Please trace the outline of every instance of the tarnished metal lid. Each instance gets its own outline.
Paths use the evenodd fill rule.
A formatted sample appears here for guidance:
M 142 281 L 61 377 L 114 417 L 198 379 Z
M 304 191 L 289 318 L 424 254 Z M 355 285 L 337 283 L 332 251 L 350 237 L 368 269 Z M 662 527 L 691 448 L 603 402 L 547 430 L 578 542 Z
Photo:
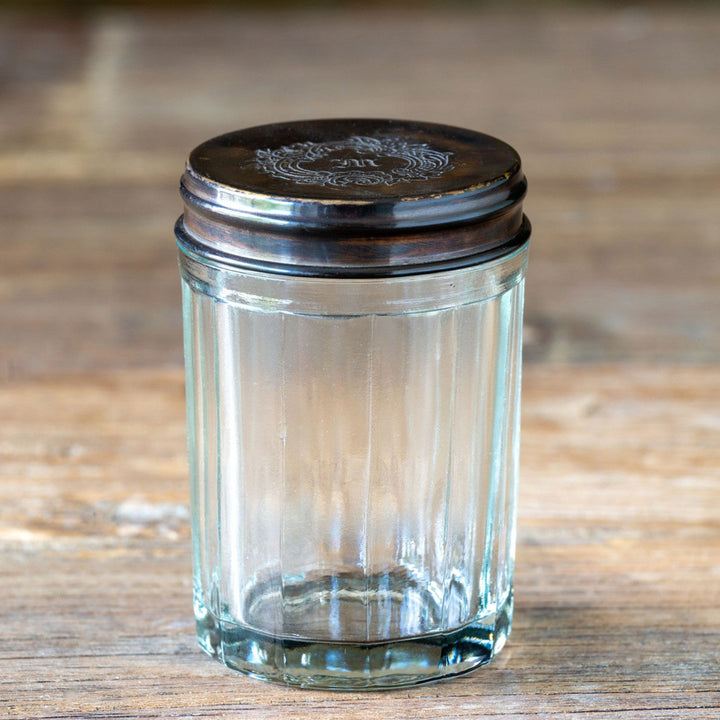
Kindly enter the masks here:
M 176 228 L 181 249 L 197 256 L 237 266 L 303 275 L 358 277 L 421 273 L 485 262 L 515 251 L 527 241 L 530 229 L 520 207 L 527 188 L 518 154 L 508 144 L 484 134 L 449 126 L 408 121 L 334 119 L 266 125 L 226 134 L 205 142 L 190 153 L 180 185 L 186 209 Z

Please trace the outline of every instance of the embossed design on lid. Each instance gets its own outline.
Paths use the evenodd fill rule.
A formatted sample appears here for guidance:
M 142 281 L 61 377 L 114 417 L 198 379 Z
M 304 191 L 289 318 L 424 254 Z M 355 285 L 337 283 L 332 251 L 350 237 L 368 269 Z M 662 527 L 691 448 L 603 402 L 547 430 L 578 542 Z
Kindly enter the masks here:
M 305 185 L 345 187 L 351 185 L 380 185 L 391 186 L 398 183 L 437 178 L 454 167 L 451 158 L 455 154 L 434 149 L 427 143 L 414 142 L 405 138 L 391 135 L 365 136 L 352 135 L 346 139 L 323 142 L 305 141 L 268 149 L 258 149 L 255 153 L 257 165 L 264 173 Z
M 527 184 L 515 149 L 495 138 L 462 128 L 410 121 L 346 119 L 304 121 L 254 127 L 213 138 L 191 152 L 180 184 L 186 210 L 176 229 L 181 249 L 199 257 L 238 266 L 291 274 L 351 277 L 422 273 L 488 261 L 518 249 L 529 238 L 529 225 L 521 211 Z

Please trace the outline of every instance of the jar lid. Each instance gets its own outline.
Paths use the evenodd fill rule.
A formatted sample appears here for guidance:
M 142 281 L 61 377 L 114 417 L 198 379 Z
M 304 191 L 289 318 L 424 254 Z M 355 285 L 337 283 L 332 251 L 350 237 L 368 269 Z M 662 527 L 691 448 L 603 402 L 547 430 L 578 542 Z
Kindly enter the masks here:
M 186 209 L 176 228 L 181 249 L 204 258 L 242 267 L 302 275 L 351 277 L 384 276 L 428 272 L 485 262 L 509 254 L 527 242 L 531 228 L 520 207 L 527 187 L 517 152 L 506 143 L 482 133 L 444 125 L 395 120 L 333 119 L 265 125 L 226 134 L 204 142 L 190 153 L 180 185 Z

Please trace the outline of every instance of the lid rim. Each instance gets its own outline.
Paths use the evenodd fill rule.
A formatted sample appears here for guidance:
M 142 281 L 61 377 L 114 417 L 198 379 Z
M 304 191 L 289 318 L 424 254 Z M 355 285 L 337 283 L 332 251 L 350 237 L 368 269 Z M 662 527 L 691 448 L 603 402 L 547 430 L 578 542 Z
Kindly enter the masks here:
M 189 190 L 182 177 L 179 190 L 186 207 L 199 214 L 222 218 L 230 224 L 272 228 L 277 231 L 285 230 L 289 232 L 306 231 L 331 233 L 356 230 L 366 235 L 381 231 L 418 231 L 435 229 L 490 220 L 521 203 L 527 192 L 527 180 L 523 174 L 508 191 L 494 197 L 484 194 L 485 203 L 473 202 L 474 198 L 463 198 L 458 200 L 451 212 L 422 215 L 422 209 L 432 209 L 426 205 L 420 208 L 415 203 L 422 203 L 423 198 L 410 198 L 399 201 L 408 207 L 365 201 L 340 201 L 324 204 L 325 212 L 320 216 L 309 214 L 292 221 L 292 207 L 283 215 L 254 211 L 251 206 L 230 207 L 226 204 L 220 204 Z M 401 209 L 400 213 L 372 213 L 370 210 Z M 290 198 L 287 205 L 296 205 Z M 466 208 L 464 212 L 459 211 L 461 205 Z M 314 207 L 309 202 L 307 208 Z
M 520 228 L 511 237 L 491 247 L 487 247 L 477 252 L 448 259 L 392 265 L 317 265 L 275 262 L 226 253 L 216 247 L 210 247 L 200 242 L 185 230 L 183 214 L 177 220 L 175 226 L 176 241 L 180 252 L 201 261 L 207 260 L 223 265 L 229 270 L 245 270 L 265 272 L 279 275 L 339 279 L 359 279 L 404 277 L 442 272 L 486 264 L 518 252 L 529 244 L 532 228 L 529 219 L 523 213 Z

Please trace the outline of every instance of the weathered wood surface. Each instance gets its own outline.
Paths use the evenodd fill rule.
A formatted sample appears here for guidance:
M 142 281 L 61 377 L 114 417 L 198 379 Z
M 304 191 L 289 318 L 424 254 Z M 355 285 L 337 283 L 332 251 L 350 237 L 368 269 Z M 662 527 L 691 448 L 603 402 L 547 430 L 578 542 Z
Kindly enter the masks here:
M 529 717 L 720 718 L 720 160 L 720 10 L 709 6 L 586 10 L 557 6 L 550 10 L 357 11 L 210 15 L 101 13 L 73 18 L 0 13 L 0 708 L 0 718 L 309 717 L 390 718 Z M 413 117 L 474 127 L 509 139 L 523 154 L 531 185 L 527 208 L 535 228 L 527 293 L 526 359 L 516 618 L 512 641 L 495 664 L 463 679 L 410 691 L 363 695 L 292 691 L 239 677 L 202 655 L 193 640 L 178 281 L 171 230 L 180 205 L 175 188 L 186 151 L 207 137 L 235 127 L 273 120 L 335 115 Z
M 21 382 L 0 391 L 0 414 L 4 419 L 0 471 L 0 543 L 3 549 L 0 663 L 0 714 L 12 718 L 236 717 L 289 718 L 524 718 L 541 717 L 718 718 L 720 711 L 720 465 L 719 368 L 668 369 L 550 368 L 535 366 L 526 372 L 516 618 L 512 639 L 497 661 L 467 677 L 410 691 L 367 694 L 337 694 L 291 690 L 242 677 L 205 656 L 195 645 L 192 619 L 183 414 L 183 383 L 181 370 L 131 370 Z

